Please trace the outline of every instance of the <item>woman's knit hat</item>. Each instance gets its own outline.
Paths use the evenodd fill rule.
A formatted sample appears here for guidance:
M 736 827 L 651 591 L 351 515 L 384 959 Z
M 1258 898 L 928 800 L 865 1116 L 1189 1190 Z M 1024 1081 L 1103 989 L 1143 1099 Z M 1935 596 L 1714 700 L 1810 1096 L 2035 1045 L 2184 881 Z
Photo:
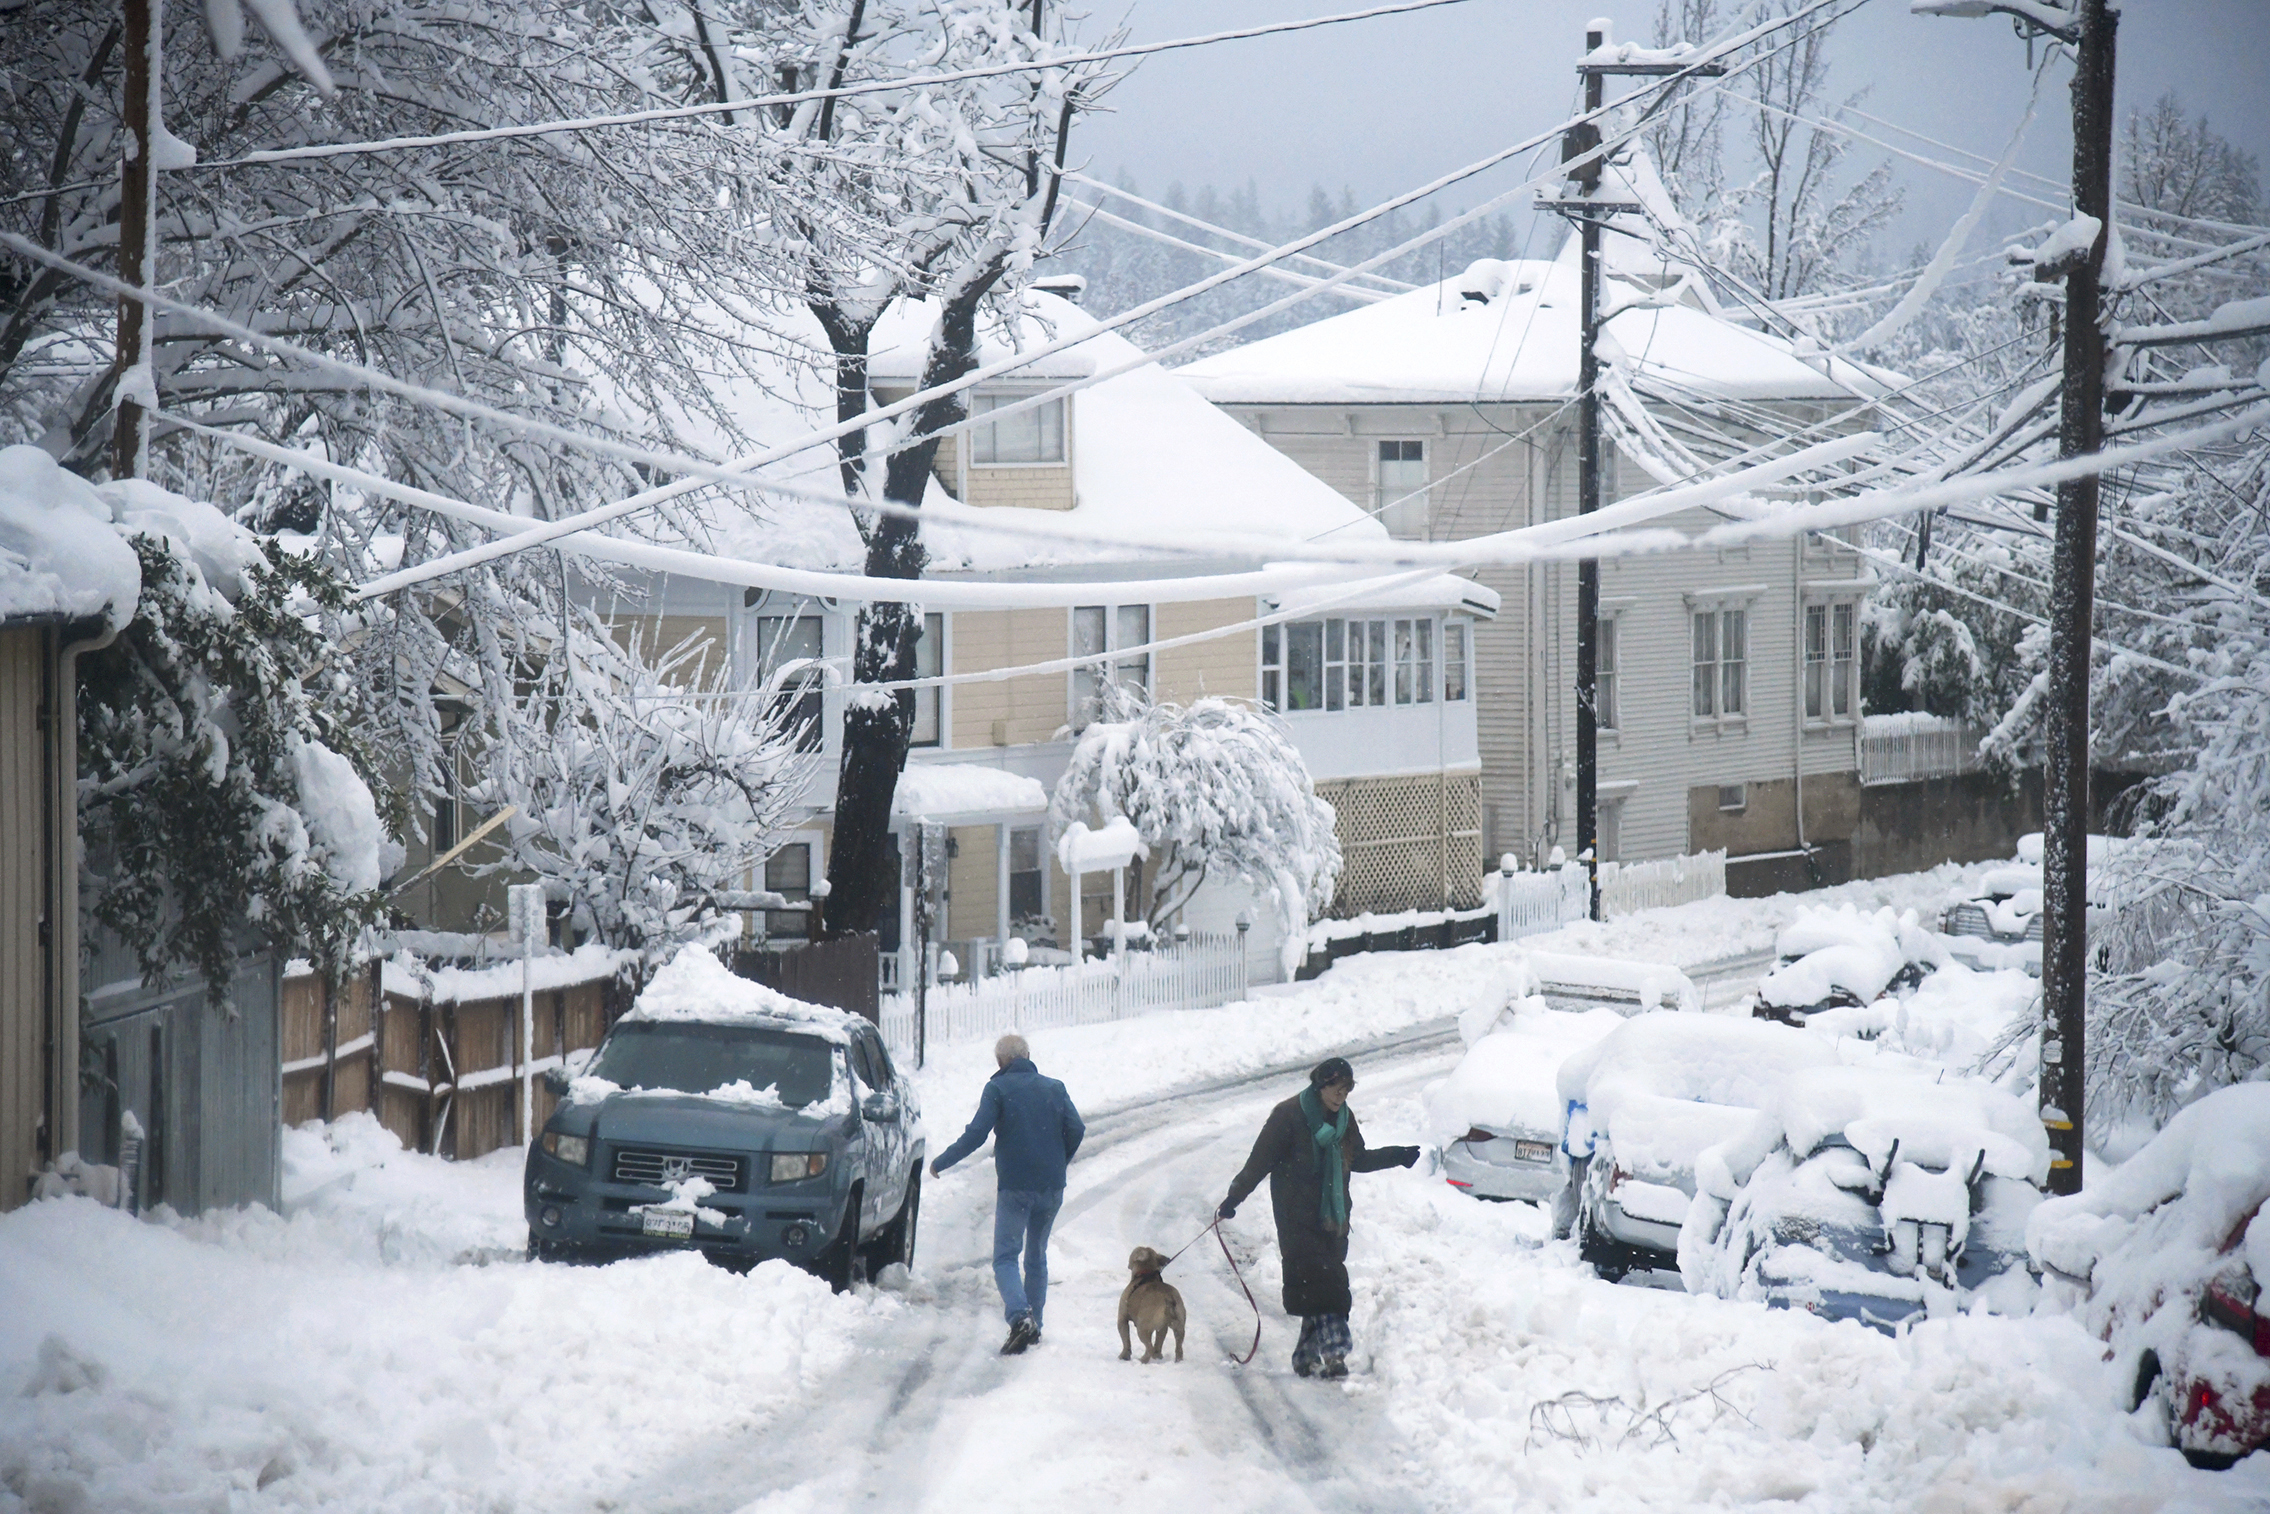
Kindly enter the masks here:
M 1351 1064 L 1343 1057 L 1331 1057 L 1318 1064 L 1311 1072 L 1309 1080 L 1312 1087 L 1320 1089 L 1343 1084 L 1352 1087 L 1356 1081 Z

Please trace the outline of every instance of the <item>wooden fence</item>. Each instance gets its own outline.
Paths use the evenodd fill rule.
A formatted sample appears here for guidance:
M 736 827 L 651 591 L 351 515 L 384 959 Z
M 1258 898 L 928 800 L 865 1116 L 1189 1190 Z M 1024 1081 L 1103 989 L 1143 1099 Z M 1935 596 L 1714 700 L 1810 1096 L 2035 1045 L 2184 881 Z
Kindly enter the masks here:
M 282 998 L 283 1118 L 288 1125 L 367 1109 L 412 1150 L 467 1160 L 528 1139 L 520 1123 L 521 1083 L 529 1081 L 533 1128 L 540 1129 L 556 1102 L 540 1081 L 543 1071 L 560 1065 L 566 1052 L 594 1047 L 623 1007 L 611 957 L 588 952 L 538 960 L 541 973 L 525 1028 L 517 962 L 476 970 L 432 969 L 404 953 L 371 962 L 334 988 L 322 974 L 302 971 L 286 978 Z

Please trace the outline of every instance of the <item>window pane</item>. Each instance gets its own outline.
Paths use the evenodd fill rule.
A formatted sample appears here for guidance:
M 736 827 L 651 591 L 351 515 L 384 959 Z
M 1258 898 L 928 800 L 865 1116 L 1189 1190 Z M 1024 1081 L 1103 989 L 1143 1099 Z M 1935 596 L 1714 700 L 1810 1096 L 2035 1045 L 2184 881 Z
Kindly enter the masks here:
M 1113 645 L 1115 649 L 1145 645 L 1150 639 L 1150 611 L 1148 605 L 1118 606 Z
M 970 433 L 971 462 L 978 465 L 1053 462 L 1063 461 L 1063 400 L 1059 398 L 994 422 L 973 427 Z M 978 394 L 972 403 L 972 415 L 982 415 L 1016 402 L 1019 396 Z
M 1366 684 L 1367 704 L 1382 707 L 1387 701 L 1388 647 L 1387 622 L 1382 619 L 1369 621 L 1369 653 Z
M 943 689 L 936 687 L 913 690 L 914 716 L 910 744 L 918 746 L 938 746 L 942 740 L 941 714 Z M 937 677 L 943 673 L 942 659 L 944 632 L 942 614 L 930 613 L 923 616 L 923 628 L 917 641 L 914 673 L 917 678 Z
M 1262 627 L 1262 660 L 1264 664 L 1277 664 L 1281 662 L 1280 639 L 1280 627 L 1276 623 Z
M 1316 710 L 1322 705 L 1322 623 L 1317 621 L 1294 622 L 1286 627 L 1288 648 L 1286 709 L 1296 711 Z
M 1101 654 L 1108 650 L 1106 643 L 1107 610 L 1101 606 L 1082 606 L 1074 609 L 1072 625 L 1072 656 L 1089 656 Z
M 1746 610 L 1728 610 L 1723 613 L 1723 624 L 1721 630 L 1721 661 L 1740 662 L 1746 660 Z
M 1467 662 L 1467 627 L 1459 623 L 1449 623 L 1444 626 L 1444 697 L 1446 701 L 1462 701 L 1466 698 Z
M 1264 668 L 1261 683 L 1261 700 L 1264 706 L 1272 710 L 1281 710 L 1281 673 L 1278 667 L 1273 666 Z
M 1746 610 L 1724 611 L 1721 634 L 1722 654 L 1721 702 L 1720 713 L 1728 715 L 1742 714 L 1745 709 Z
M 1328 662 L 1325 667 L 1324 690 L 1325 702 L 1324 707 L 1329 711 L 1341 711 L 1345 706 L 1345 668 L 1341 664 Z
M 1716 618 L 1714 613 L 1705 611 L 1695 614 L 1693 625 L 1693 660 L 1697 665 L 1715 662 L 1717 657 Z
M 1821 606 L 1807 606 L 1804 612 L 1804 712 L 1807 719 L 1823 718 L 1825 701 L 1826 609 Z
M 1414 679 L 1416 701 L 1420 703 L 1432 703 L 1435 695 L 1433 644 L 1434 621 L 1430 620 L 1415 621 L 1416 657 Z
M 793 900 L 808 901 L 810 897 L 811 871 L 811 847 L 809 843 L 791 843 L 782 847 L 767 860 L 764 870 L 764 888 Z M 765 932 L 773 938 L 805 939 L 810 930 L 809 913 L 804 911 L 767 911 Z
M 1616 673 L 1616 621 L 1612 618 L 1602 618 L 1597 624 L 1595 673 L 1596 705 L 1596 726 L 1601 729 L 1615 729 L 1617 724 L 1615 695 Z
M 1346 623 L 1339 619 L 1330 619 L 1325 622 L 1325 653 L 1328 663 L 1341 661 L 1345 658 Z
M 1833 708 L 1835 714 L 1841 718 L 1851 713 L 1853 689 L 1854 635 L 1855 607 L 1846 603 L 1834 606 L 1833 616 L 1834 634 L 1832 645 L 1834 661 L 1831 669 Z
M 795 662 L 816 661 L 823 654 L 822 618 L 818 616 L 766 616 L 757 618 L 756 629 L 761 678 L 768 683 Z M 823 674 L 818 667 L 786 672 L 775 697 L 775 710 L 785 712 L 785 719 L 800 751 L 816 751 L 822 746 Z

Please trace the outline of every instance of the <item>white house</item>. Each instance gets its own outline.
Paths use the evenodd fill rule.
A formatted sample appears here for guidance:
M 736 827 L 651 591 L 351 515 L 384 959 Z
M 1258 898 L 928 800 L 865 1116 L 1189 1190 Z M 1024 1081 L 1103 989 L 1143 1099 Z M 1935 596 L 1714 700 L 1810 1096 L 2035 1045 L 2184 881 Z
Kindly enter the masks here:
M 1842 876 L 1857 815 L 1858 614 L 1873 577 L 1843 540 L 1811 536 L 1717 551 L 1609 559 L 1603 563 L 1600 636 L 1600 834 L 1604 859 L 1637 859 L 1719 848 L 1754 862 L 1729 874 L 1738 890 Z M 1454 542 L 1575 513 L 1579 274 L 1575 237 L 1555 261 L 1480 261 L 1450 279 L 1192 364 L 1178 372 L 1255 434 L 1403 538 Z M 1862 428 L 1876 377 L 1735 323 L 1719 310 L 1697 277 L 1634 238 L 1611 235 L 1603 297 L 1608 437 L 1604 503 L 1683 476 L 1693 461 L 1812 427 L 1811 441 Z M 1477 626 L 1475 663 L 1486 852 L 1537 856 L 1557 843 L 1574 848 L 1576 566 L 1555 564 L 1475 571 L 1503 600 L 1500 615 Z M 1722 518 L 1699 508 L 1655 522 L 1694 534 Z M 1642 191 L 1661 197 L 1644 167 L 1624 167 Z

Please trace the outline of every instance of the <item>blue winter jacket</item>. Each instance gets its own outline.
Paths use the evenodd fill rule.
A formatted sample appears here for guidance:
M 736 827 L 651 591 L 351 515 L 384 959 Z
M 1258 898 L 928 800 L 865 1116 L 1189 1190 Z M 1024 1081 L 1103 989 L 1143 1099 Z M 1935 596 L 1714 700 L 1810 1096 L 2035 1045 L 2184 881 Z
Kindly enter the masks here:
M 1062 1082 L 1040 1075 L 1030 1058 L 1019 1058 L 999 1070 L 984 1088 L 976 1114 L 960 1137 L 935 1160 L 934 1171 L 945 1171 L 971 1154 L 992 1134 L 998 1187 L 1004 1190 L 1061 1191 L 1065 1186 L 1067 1165 L 1084 1138 L 1085 1127 Z

